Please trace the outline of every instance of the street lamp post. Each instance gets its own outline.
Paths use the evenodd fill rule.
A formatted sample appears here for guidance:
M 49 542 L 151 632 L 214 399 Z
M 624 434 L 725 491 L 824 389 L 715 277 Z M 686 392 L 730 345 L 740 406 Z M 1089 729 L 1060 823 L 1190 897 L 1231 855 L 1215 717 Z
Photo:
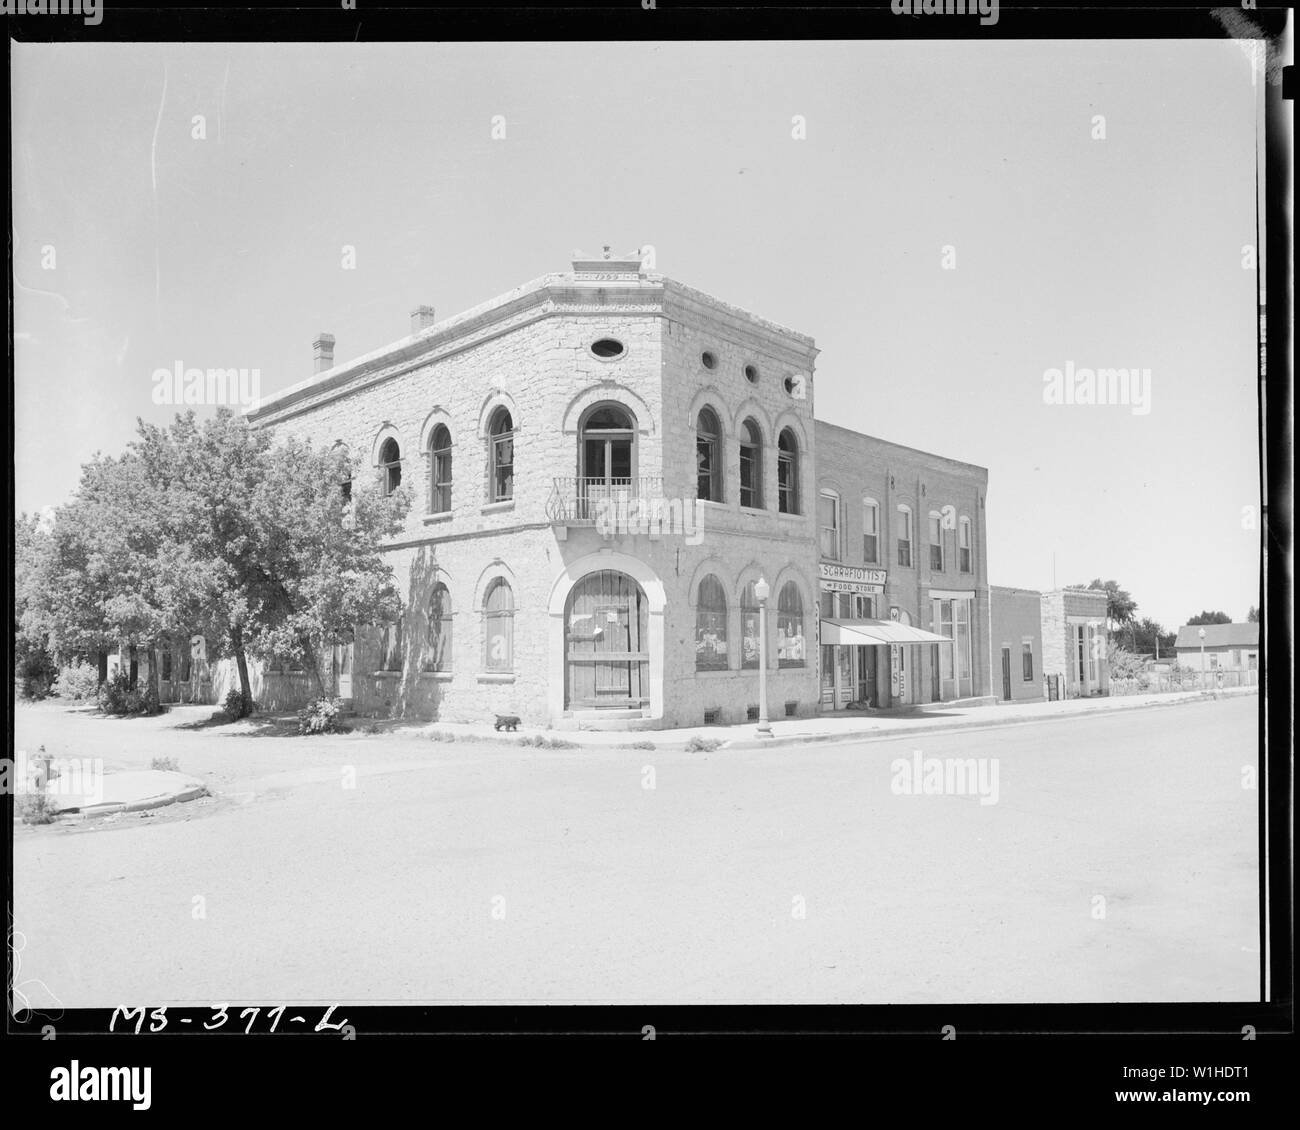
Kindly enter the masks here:
M 1206 681 L 1205 676 L 1206 673 L 1204 643 L 1206 636 L 1206 632 L 1203 626 L 1198 631 L 1198 635 L 1200 642 L 1200 656 L 1201 660 L 1200 677 L 1200 685 L 1203 687 Z
M 754 588 L 755 596 L 759 604 L 759 720 L 757 730 L 759 738 L 773 738 L 768 711 L 767 688 L 767 640 L 766 617 L 767 601 L 770 595 L 770 586 L 761 575 Z

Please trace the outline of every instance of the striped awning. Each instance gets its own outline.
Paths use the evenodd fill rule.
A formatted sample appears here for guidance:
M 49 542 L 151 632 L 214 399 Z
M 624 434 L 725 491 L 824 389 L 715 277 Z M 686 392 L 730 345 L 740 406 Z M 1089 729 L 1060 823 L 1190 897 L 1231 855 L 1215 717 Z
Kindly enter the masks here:
M 824 645 L 861 645 L 954 643 L 950 638 L 891 620 L 862 619 L 854 620 L 821 619 L 820 624 L 820 643 Z

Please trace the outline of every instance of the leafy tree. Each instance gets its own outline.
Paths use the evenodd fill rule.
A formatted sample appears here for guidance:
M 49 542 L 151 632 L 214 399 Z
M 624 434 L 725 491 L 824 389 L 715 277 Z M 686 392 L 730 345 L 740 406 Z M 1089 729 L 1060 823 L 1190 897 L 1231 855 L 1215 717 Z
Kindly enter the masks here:
M 1148 617 L 1137 620 L 1130 623 L 1132 650 L 1138 653 L 1149 654 L 1172 654 L 1177 634 L 1164 629 L 1159 623 Z
M 1231 617 L 1220 611 L 1203 611 L 1187 620 L 1187 624 L 1192 626 L 1199 625 L 1232 624 Z
M 1130 624 L 1138 605 L 1128 592 L 1120 587 L 1118 581 L 1095 578 L 1087 585 L 1078 585 L 1074 588 L 1102 591 L 1107 592 L 1107 617 L 1111 631 Z
M 1144 659 L 1112 641 L 1107 644 L 1107 657 L 1110 674 L 1112 678 L 1122 680 L 1136 679 L 1145 673 L 1147 665 Z
M 379 553 L 382 540 L 399 532 L 409 501 L 401 491 L 386 496 L 374 485 L 358 484 L 345 511 L 339 488 L 340 470 L 334 457 L 294 439 L 276 447 L 268 430 L 254 429 L 227 409 L 199 427 L 191 411 L 165 429 L 140 424 L 139 451 L 171 484 L 175 542 L 187 546 L 195 571 L 188 590 L 190 619 L 217 645 L 217 653 L 235 658 L 245 703 L 252 702 L 247 656 L 305 658 L 324 692 L 318 645 L 331 642 L 357 625 L 390 620 L 401 608 L 392 570 Z
M 1258 608 L 1252 604 L 1248 612 L 1247 621 L 1248 622 L 1258 623 L 1260 618 Z
M 307 657 L 323 692 L 319 647 L 358 625 L 392 619 L 401 609 L 392 571 L 379 550 L 383 539 L 398 533 L 409 502 L 401 491 L 386 496 L 375 484 L 355 490 L 345 510 L 336 459 L 294 439 L 277 447 L 271 434 L 224 409 L 200 426 L 191 411 L 164 428 L 138 421 L 136 438 L 120 458 L 97 457 L 85 466 L 77 497 L 59 514 L 51 557 L 48 603 L 54 636 L 73 648 L 99 648 L 119 642 L 152 648 L 167 637 L 201 634 L 214 645 L 213 655 L 235 658 L 245 712 L 252 701 L 247 657 Z M 158 665 L 150 662 L 150 685 L 157 692 Z
M 15 671 L 19 692 L 26 697 L 44 697 L 57 671 L 54 653 L 53 626 L 47 593 L 52 559 L 52 541 L 46 523 L 38 516 L 23 513 L 15 521 L 15 566 L 13 622 Z

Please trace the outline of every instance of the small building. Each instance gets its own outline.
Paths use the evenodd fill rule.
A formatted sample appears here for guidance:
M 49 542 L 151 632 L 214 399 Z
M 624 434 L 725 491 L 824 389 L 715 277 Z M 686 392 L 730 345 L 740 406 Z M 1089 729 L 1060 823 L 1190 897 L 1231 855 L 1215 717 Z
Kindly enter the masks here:
M 990 588 L 995 662 L 995 691 L 1002 702 L 1027 702 L 1044 700 L 1045 692 L 1042 623 L 1042 592 L 1013 587 L 995 586 Z
M 1040 601 L 1040 612 L 1043 655 L 1043 673 L 1048 682 L 1048 697 L 1075 698 L 1109 694 L 1107 594 L 1104 590 L 1081 588 L 1066 588 L 1042 593 Z
M 1179 628 L 1175 644 L 1178 665 L 1196 671 L 1244 672 L 1248 674 L 1259 670 L 1259 623 L 1237 623 L 1197 625 L 1184 625 Z M 1206 633 L 1203 641 L 1199 636 L 1202 630 Z

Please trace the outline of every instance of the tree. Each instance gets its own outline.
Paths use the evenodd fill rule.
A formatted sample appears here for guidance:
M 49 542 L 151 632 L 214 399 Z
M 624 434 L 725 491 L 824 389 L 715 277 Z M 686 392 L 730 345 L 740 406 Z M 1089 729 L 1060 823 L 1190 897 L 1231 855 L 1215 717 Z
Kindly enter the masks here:
M 1258 609 L 1256 606 L 1252 605 L 1248 611 L 1247 622 L 1258 623 L 1260 618 Z
M 79 492 L 57 521 L 49 601 L 56 635 L 74 647 L 98 647 L 120 641 L 151 648 L 168 636 L 202 635 L 214 644 L 214 655 L 235 658 L 245 714 L 253 703 L 247 657 L 307 656 L 324 690 L 316 647 L 355 625 L 389 620 L 400 611 L 400 596 L 379 548 L 384 538 L 398 533 L 409 502 L 399 490 L 388 496 L 377 488 L 353 490 L 350 506 L 343 508 L 336 460 L 296 440 L 276 447 L 271 436 L 224 408 L 200 427 L 191 411 L 164 428 L 137 421 L 137 437 L 119 459 L 98 456 L 84 467 Z M 157 692 L 157 664 L 149 663 L 151 688 Z
M 1232 624 L 1231 617 L 1220 611 L 1203 611 L 1187 620 L 1187 624 L 1192 626 L 1201 625 Z
M 1148 617 L 1138 620 L 1134 620 L 1131 625 L 1132 651 L 1144 654 L 1172 654 L 1177 633 L 1165 630 L 1161 624 Z
M 1072 586 L 1081 589 L 1107 592 L 1107 611 L 1108 627 L 1111 632 L 1131 624 L 1137 605 L 1128 592 L 1120 587 L 1117 581 L 1096 578 L 1087 585 Z
M 24 514 L 15 519 L 15 566 L 13 622 L 15 670 L 19 692 L 26 697 L 42 697 L 47 693 L 57 671 L 53 635 L 53 625 L 48 597 L 50 573 L 53 555 L 53 545 L 47 525 L 39 516 Z
M 380 552 L 381 541 L 398 533 L 410 502 L 402 491 L 385 496 L 376 483 L 354 490 L 346 510 L 339 492 L 340 471 L 334 458 L 294 439 L 276 447 L 270 434 L 224 409 L 199 428 L 192 412 L 178 418 L 168 430 L 140 424 L 139 450 L 173 485 L 174 539 L 188 548 L 198 568 L 190 610 L 200 630 L 236 661 L 245 708 L 252 702 L 247 656 L 307 658 L 320 688 L 324 690 L 318 647 L 358 625 L 381 622 L 397 615 L 401 604 L 391 570 Z

